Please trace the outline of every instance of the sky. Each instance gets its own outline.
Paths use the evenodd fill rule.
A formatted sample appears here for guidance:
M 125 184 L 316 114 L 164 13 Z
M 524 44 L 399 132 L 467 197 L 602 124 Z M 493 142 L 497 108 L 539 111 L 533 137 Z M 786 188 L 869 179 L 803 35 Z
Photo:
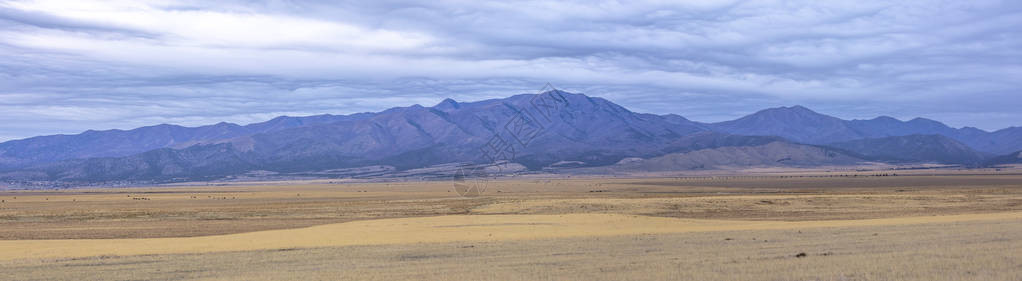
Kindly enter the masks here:
M 737 118 L 768 107 L 802 105 L 843 119 L 866 119 L 884 115 L 905 120 L 923 116 L 955 127 L 970 126 L 991 130 L 1022 125 L 1022 2 L 1018 1 L 550 1 L 96 1 L 0 1 L 0 141 L 43 135 L 79 133 L 89 129 L 124 129 L 164 123 L 191 126 L 228 122 L 247 124 L 282 115 L 349 114 L 417 104 L 432 106 L 445 98 L 472 101 L 536 92 L 548 82 L 562 90 L 606 98 L 634 111 L 662 114 L 675 113 L 696 121 L 713 122 Z

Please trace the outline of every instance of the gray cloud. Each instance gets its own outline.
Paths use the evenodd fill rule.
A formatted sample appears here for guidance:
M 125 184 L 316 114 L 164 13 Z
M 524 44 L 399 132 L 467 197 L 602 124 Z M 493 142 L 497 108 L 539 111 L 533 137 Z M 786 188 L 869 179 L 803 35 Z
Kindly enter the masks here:
M 860 1 L 839 4 L 831 1 L 643 1 L 623 3 L 612 1 L 515 2 L 449 1 L 411 2 L 367 1 L 170 1 L 122 2 L 0 1 L 0 140 L 58 133 L 75 133 L 89 129 L 128 128 L 163 123 L 198 125 L 224 121 L 240 123 L 257 122 L 279 115 L 338 114 L 377 110 L 416 103 L 431 105 L 446 97 L 469 102 L 534 91 L 548 81 L 563 89 L 605 97 L 636 111 L 679 114 L 699 121 L 718 121 L 737 117 L 765 107 L 800 104 L 843 118 L 869 118 L 883 114 L 905 119 L 920 116 L 940 120 L 955 126 L 974 126 L 989 130 L 1022 124 L 1018 77 L 1022 77 L 1022 4 L 1010 1 Z

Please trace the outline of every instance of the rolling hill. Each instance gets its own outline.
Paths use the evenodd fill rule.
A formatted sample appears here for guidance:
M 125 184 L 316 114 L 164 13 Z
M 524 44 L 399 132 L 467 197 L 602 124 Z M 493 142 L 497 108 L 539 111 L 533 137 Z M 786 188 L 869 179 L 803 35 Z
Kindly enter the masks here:
M 947 137 L 940 135 L 909 135 L 907 136 L 899 136 L 863 139 L 827 144 L 827 146 L 838 148 L 857 153 L 872 160 L 896 162 L 935 162 L 947 164 L 979 165 L 987 156 L 970 148 L 966 145 Z
M 648 159 L 637 159 L 617 164 L 609 169 L 616 171 L 644 171 L 648 172 L 665 171 L 700 170 L 721 169 L 740 167 L 783 166 L 794 167 L 809 167 L 839 165 L 851 165 L 867 161 L 841 151 L 825 147 L 792 143 L 783 141 L 775 141 L 766 144 L 745 146 L 730 146 L 704 149 L 687 152 L 669 154 Z
M 988 160 L 986 164 L 989 165 L 1017 164 L 1022 164 L 1022 151 L 1015 152 L 1005 155 L 994 157 Z

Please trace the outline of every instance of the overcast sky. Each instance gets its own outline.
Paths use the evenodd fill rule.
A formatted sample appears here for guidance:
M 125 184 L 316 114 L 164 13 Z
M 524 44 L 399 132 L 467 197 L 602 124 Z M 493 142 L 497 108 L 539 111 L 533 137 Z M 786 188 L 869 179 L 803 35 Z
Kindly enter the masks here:
M 697 121 L 719 121 L 739 117 L 764 108 L 800 104 L 826 114 L 848 119 L 887 115 L 905 120 L 924 116 L 956 127 L 973 126 L 992 131 L 1022 123 L 1022 1 L 664 1 L 580 2 L 382 1 L 268 1 L 73 1 L 0 1 L 0 140 L 97 129 L 128 128 L 164 123 L 194 126 L 224 121 L 245 124 L 283 115 L 344 114 L 418 104 L 430 106 L 448 97 L 464 102 L 534 92 L 548 82 L 561 89 L 603 97 L 639 112 L 679 114 Z

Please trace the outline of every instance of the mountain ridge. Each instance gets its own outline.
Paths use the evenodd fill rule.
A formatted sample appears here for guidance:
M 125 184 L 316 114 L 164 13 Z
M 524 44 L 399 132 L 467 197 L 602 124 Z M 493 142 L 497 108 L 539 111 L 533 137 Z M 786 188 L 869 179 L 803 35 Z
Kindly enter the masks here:
M 633 112 L 606 99 L 554 90 L 538 94 L 520 94 L 505 98 L 466 102 L 445 99 L 431 107 L 417 105 L 346 115 L 283 116 L 245 126 L 224 122 L 200 127 L 186 127 L 164 124 L 127 130 L 88 131 L 77 135 L 44 136 L 0 143 L 0 173 L 0 178 L 51 180 L 92 180 L 205 178 L 261 170 L 289 173 L 384 165 L 399 170 L 420 168 L 444 163 L 497 161 L 493 154 L 507 157 L 533 171 L 566 161 L 586 166 L 610 166 L 626 158 L 652 158 L 704 149 L 717 149 L 718 157 L 745 157 L 750 159 L 732 159 L 734 163 L 768 163 L 751 150 L 726 148 L 761 146 L 771 142 L 792 143 L 776 150 L 794 153 L 807 150 L 795 144 L 832 146 L 850 159 L 878 159 L 888 161 L 931 161 L 971 165 L 984 161 L 974 147 L 1022 150 L 1022 128 L 1013 127 L 991 132 L 968 127 L 954 129 L 934 120 L 919 118 L 903 121 L 887 116 L 864 120 L 845 120 L 816 112 L 803 106 L 768 108 L 734 120 L 715 123 L 699 123 L 676 114 L 659 115 Z M 869 150 L 872 146 L 885 147 L 884 151 Z
M 824 144 L 870 138 L 876 138 L 922 134 L 938 134 L 954 139 L 982 152 L 994 154 L 1002 154 L 1022 149 L 1022 127 L 1011 127 L 992 132 L 986 131 L 972 127 L 953 128 L 935 120 L 919 117 L 906 121 L 887 116 L 881 116 L 871 119 L 862 120 L 858 119 L 846 120 L 818 113 L 802 106 L 768 108 L 734 120 L 706 124 L 713 129 L 725 133 L 747 135 L 766 135 L 779 136 L 798 142 L 812 144 Z
M 494 140 L 501 139 L 501 145 L 513 149 L 513 160 L 535 170 L 562 160 L 580 161 L 592 165 L 610 164 L 628 156 L 649 157 L 672 151 L 683 150 L 677 143 L 681 137 L 705 130 L 693 122 L 666 121 L 664 117 L 632 112 L 605 99 L 556 91 L 537 95 L 516 95 L 508 98 L 456 104 L 447 101 L 429 108 L 418 105 L 393 108 L 361 118 L 352 118 L 332 123 L 293 127 L 238 137 L 212 145 L 200 144 L 177 150 L 166 148 L 118 158 L 103 158 L 99 160 L 67 160 L 35 168 L 46 172 L 44 178 L 52 180 L 87 180 L 119 178 L 142 179 L 132 174 L 125 174 L 111 162 L 121 163 L 134 173 L 162 179 L 184 175 L 181 171 L 209 166 L 196 157 L 214 161 L 225 161 L 222 166 L 291 172 L 345 168 L 373 165 L 387 165 L 403 169 L 416 168 L 440 163 L 480 161 L 492 157 L 479 149 L 493 145 Z M 515 120 L 530 120 L 522 124 L 533 126 L 515 134 L 507 134 Z M 556 110 L 545 111 L 552 101 L 561 102 Z M 154 174 L 153 170 L 168 171 Z M 238 168 L 229 172 L 243 172 Z
M 211 125 L 188 127 L 177 125 L 163 124 L 148 126 L 127 130 L 114 129 L 108 130 L 88 130 L 79 134 L 64 134 L 41 136 L 0 143 L 0 172 L 13 166 L 42 164 L 71 159 L 124 156 L 160 148 L 184 148 L 195 144 L 206 143 L 259 133 L 314 124 L 321 124 L 343 120 L 365 118 L 373 113 L 357 113 L 348 115 L 333 115 L 327 114 L 298 117 L 280 116 L 266 121 L 242 125 L 224 122 Z

